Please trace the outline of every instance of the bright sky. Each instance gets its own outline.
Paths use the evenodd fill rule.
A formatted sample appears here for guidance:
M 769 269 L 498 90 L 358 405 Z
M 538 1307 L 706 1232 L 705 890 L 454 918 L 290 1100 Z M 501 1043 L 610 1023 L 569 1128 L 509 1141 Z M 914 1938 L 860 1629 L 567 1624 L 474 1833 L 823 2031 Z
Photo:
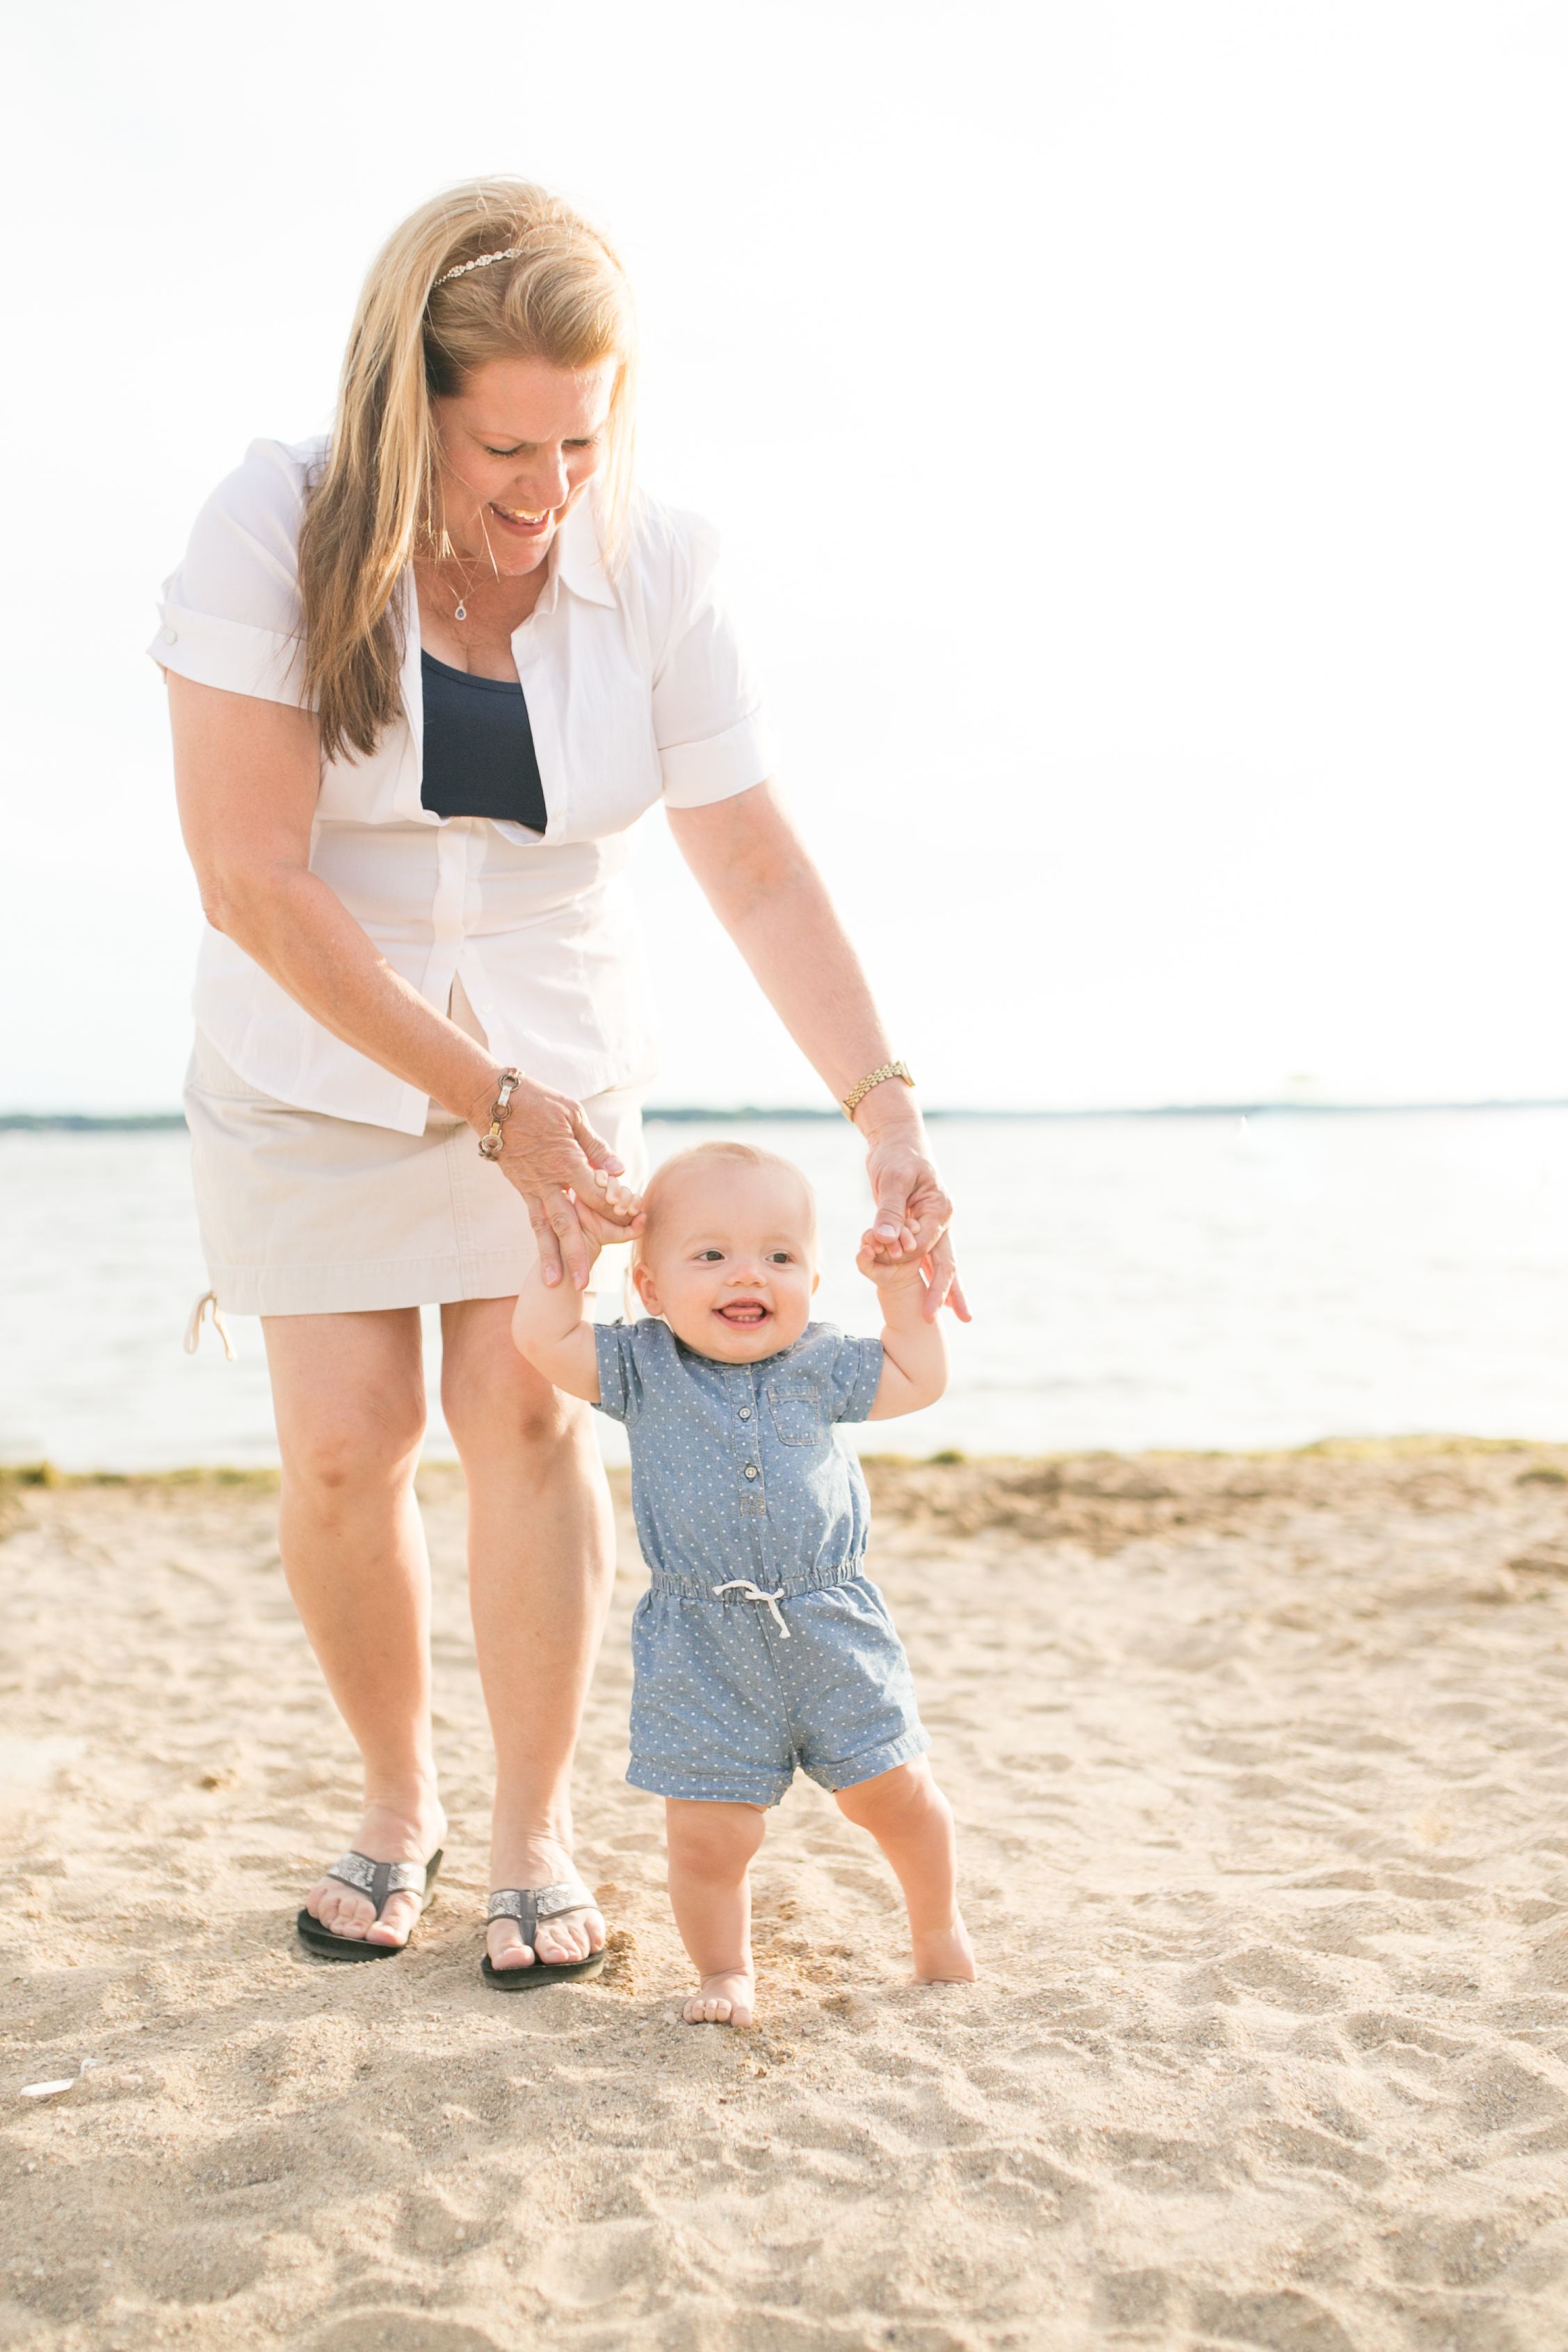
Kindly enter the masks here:
M 257 434 L 295 439 L 325 426 L 357 283 L 382 236 L 428 192 L 481 169 L 517 169 L 564 190 L 608 223 L 635 276 L 646 333 L 643 480 L 721 525 L 729 579 L 787 746 L 783 773 L 928 1100 L 953 1105 L 1061 1106 L 1317 1095 L 1385 1099 L 1568 1094 L 1564 621 L 1568 14 L 1506 0 L 970 1 L 665 0 L 661 6 L 269 0 L 264 9 L 86 1 L 13 21 L 6 157 L 9 282 L 6 848 L 0 884 L 1 1108 L 166 1108 L 178 1098 L 198 913 L 172 820 L 152 603 L 203 499 Z M 664 1101 L 819 1101 L 821 1092 L 699 904 L 655 815 L 636 853 L 664 1019 Z

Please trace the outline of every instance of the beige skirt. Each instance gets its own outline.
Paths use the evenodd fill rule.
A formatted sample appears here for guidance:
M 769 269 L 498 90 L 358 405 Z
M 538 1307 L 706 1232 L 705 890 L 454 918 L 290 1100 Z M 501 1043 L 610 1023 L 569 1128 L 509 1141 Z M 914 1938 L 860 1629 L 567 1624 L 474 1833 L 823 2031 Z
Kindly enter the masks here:
M 538 1257 L 525 1201 L 498 1171 L 480 1157 L 473 1129 L 434 1104 L 423 1134 L 416 1137 L 289 1107 L 246 1084 L 198 1031 L 184 1092 L 198 1217 L 212 1291 L 222 1312 L 277 1316 L 365 1311 L 515 1296 Z M 638 1181 L 642 1180 L 641 1087 L 598 1094 L 584 1101 L 585 1115 Z M 602 1294 L 619 1294 L 621 1250 L 600 1261 L 595 1287 Z

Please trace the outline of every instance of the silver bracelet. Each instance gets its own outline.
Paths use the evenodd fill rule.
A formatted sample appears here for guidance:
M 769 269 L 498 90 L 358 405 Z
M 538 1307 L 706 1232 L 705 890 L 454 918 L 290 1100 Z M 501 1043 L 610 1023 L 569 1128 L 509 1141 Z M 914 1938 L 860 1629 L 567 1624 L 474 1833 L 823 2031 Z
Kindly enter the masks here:
M 497 1160 L 502 1152 L 504 1126 L 510 1115 L 513 1096 L 522 1082 L 522 1074 L 517 1068 L 507 1068 L 502 1071 L 497 1100 L 491 1109 L 491 1125 L 487 1133 L 479 1139 L 477 1147 L 480 1155 L 490 1160 Z

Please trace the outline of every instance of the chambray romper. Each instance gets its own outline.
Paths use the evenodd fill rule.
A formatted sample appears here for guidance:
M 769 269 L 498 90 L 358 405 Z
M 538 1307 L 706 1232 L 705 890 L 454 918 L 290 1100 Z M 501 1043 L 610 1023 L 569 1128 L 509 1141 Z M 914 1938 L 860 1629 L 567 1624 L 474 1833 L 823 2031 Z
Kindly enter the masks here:
M 918 1715 L 908 1661 L 880 1592 L 862 1574 L 870 1502 L 860 1466 L 834 1424 L 867 1418 L 882 1372 L 882 1344 L 813 1323 L 789 1349 L 751 1365 L 725 1364 L 687 1349 L 659 1319 L 595 1326 L 601 1410 L 628 1427 L 634 1518 L 652 1581 L 632 1619 L 634 1679 L 628 1782 L 667 1797 L 775 1806 L 800 1769 L 830 1790 L 853 1787 L 921 1754 L 931 1745 Z

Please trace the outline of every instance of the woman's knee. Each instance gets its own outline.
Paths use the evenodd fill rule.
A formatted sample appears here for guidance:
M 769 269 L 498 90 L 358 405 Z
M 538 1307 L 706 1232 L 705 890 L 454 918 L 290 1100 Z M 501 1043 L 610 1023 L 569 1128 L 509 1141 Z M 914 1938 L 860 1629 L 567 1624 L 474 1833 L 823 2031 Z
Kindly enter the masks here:
M 285 1478 L 291 1485 L 341 1497 L 356 1491 L 381 1490 L 402 1477 L 412 1477 L 424 1433 L 425 1418 L 422 1398 L 412 1396 L 398 1400 L 383 1397 L 375 1400 L 339 1399 L 332 1407 L 286 1423 L 279 1415 L 279 1438 Z
M 287 1482 L 332 1494 L 382 1487 L 402 1476 L 410 1476 L 425 1431 L 425 1402 L 418 1313 L 416 1309 L 338 1316 L 263 1318 L 279 1443 Z
M 571 1439 L 588 1410 L 545 1381 L 509 1344 L 507 1351 L 496 1350 L 476 1361 L 473 1353 L 449 1354 L 443 1365 L 442 1404 L 447 1426 L 458 1448 L 498 1445 L 549 1452 Z

